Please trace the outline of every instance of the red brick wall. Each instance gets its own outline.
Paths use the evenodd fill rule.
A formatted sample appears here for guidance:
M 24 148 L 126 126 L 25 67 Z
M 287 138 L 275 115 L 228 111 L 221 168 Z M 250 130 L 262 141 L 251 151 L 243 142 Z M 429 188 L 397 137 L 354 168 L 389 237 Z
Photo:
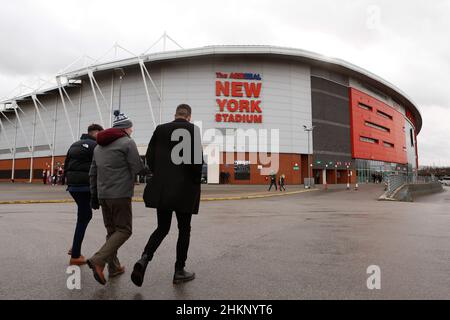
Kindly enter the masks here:
M 286 184 L 302 184 L 304 175 L 306 171 L 305 158 L 298 154 L 286 154 L 279 154 L 279 169 L 277 173 L 278 178 L 283 173 L 286 177 Z M 234 169 L 234 164 L 221 164 L 220 169 L 221 172 L 227 172 L 230 174 L 230 178 L 229 182 L 232 184 L 268 184 L 269 182 L 267 176 L 262 175 L 258 167 L 260 163 L 258 158 L 258 163 L 254 163 L 250 161 L 250 180 L 235 180 Z M 251 160 L 250 157 L 250 153 L 240 153 L 241 158 L 238 159 L 238 153 L 222 153 L 222 162 L 225 163 L 226 157 L 228 157 L 237 160 Z M 295 163 L 299 166 L 299 171 L 294 170 Z M 266 168 L 271 167 L 267 165 Z
M 38 170 L 51 169 L 51 157 L 40 157 L 38 158 L 34 158 L 33 165 L 33 170 Z M 15 159 L 15 170 L 29 170 L 31 162 L 30 158 L 23 159 Z M 12 160 L 0 160 L 0 170 L 8 170 L 10 173 L 12 169 Z M 55 156 L 55 167 L 58 162 L 64 165 L 65 156 Z M 29 182 L 29 179 L 15 179 L 16 182 Z M 6 181 L 10 181 L 10 177 L 6 179 L 0 179 L 0 181 L 4 182 Z M 33 179 L 33 182 L 40 182 L 43 180 L 39 178 L 40 179 Z

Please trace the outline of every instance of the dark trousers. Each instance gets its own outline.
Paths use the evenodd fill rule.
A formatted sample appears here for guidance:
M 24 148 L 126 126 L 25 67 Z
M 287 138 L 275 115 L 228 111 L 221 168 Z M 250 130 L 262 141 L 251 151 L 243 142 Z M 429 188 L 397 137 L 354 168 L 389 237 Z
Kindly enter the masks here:
M 72 247 L 72 258 L 79 258 L 81 255 L 81 248 L 87 227 L 89 223 L 92 218 L 92 211 L 90 203 L 90 192 L 70 192 L 71 196 L 72 196 L 76 203 L 78 208 L 77 213 L 77 222 L 74 235 Z
M 282 190 L 286 191 L 285 185 L 284 184 L 280 184 L 279 187 L 281 192 Z
M 192 214 L 186 213 L 176 212 L 179 232 L 178 237 L 176 253 L 176 260 L 175 269 L 180 270 L 184 268 L 187 257 L 190 240 L 191 222 Z M 155 252 L 169 232 L 171 225 L 173 211 L 169 210 L 157 209 L 157 220 L 158 226 L 151 236 L 145 248 L 144 252 L 147 256 L 149 261 L 152 259 Z
M 273 185 L 274 187 L 275 185 L 275 190 L 279 190 L 277 189 L 277 185 L 276 182 L 271 182 L 270 186 L 268 191 L 270 191 Z
M 110 273 L 115 272 L 121 266 L 117 256 L 118 250 L 130 237 L 132 234 L 132 205 L 131 198 L 118 198 L 116 199 L 99 199 L 102 210 L 103 219 L 107 234 L 105 243 L 94 256 L 88 259 L 96 265 L 103 266 L 108 263 L 108 269 Z

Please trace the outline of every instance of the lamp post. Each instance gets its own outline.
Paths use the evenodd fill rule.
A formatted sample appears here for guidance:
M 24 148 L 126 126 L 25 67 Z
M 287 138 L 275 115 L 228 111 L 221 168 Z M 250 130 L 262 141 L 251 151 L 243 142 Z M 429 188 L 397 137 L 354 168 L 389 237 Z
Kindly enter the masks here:
M 308 134 L 308 186 L 305 185 L 305 188 L 311 188 L 311 175 L 312 163 L 310 163 L 310 157 L 311 153 L 310 148 L 310 136 L 315 126 L 308 127 L 305 125 L 303 125 L 304 131 L 306 131 Z
M 124 72 L 123 68 L 117 68 L 114 70 L 119 76 L 119 93 L 118 110 L 121 111 L 121 107 L 122 89 L 122 85 L 123 77 L 125 76 L 125 72 Z
M 329 189 L 327 187 L 327 174 L 328 164 L 326 164 L 324 177 L 325 181 L 324 179 L 325 185 L 325 190 Z
M 335 183 L 337 186 L 337 163 L 335 166 Z

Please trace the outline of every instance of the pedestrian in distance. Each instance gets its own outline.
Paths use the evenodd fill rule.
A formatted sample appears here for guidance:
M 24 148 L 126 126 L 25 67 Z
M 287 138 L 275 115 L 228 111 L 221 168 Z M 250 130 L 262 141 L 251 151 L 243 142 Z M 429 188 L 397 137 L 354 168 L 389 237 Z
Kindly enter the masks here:
M 61 169 L 62 168 L 58 168 L 57 175 L 57 183 L 55 184 L 60 185 L 62 185 L 62 175 L 63 173 Z
M 190 105 L 182 104 L 176 108 L 175 121 L 160 125 L 156 128 L 149 143 L 146 156 L 148 166 L 153 175 L 144 192 L 145 207 L 156 208 L 157 214 L 157 228 L 151 235 L 140 259 L 135 264 L 131 278 L 132 282 L 138 287 L 142 286 L 146 270 L 156 251 L 170 230 L 173 212 L 175 212 L 178 224 L 178 239 L 176 249 L 176 260 L 173 280 L 174 284 L 190 281 L 195 278 L 195 273 L 189 272 L 184 269 L 187 258 L 190 240 L 192 215 L 198 214 L 200 201 L 203 154 L 199 128 L 190 122 L 192 111 Z
M 107 232 L 106 241 L 96 254 L 87 260 L 87 264 L 92 269 L 94 277 L 100 284 L 105 285 L 106 281 L 104 273 L 105 266 L 108 265 L 109 278 L 123 274 L 126 268 L 121 265 L 117 256 L 118 250 L 130 237 L 132 233 L 132 197 L 134 193 L 134 185 L 137 174 L 143 172 L 145 168 L 140 158 L 136 143 L 131 137 L 133 130 L 133 123 L 125 114 L 115 111 L 113 127 L 97 134 L 97 146 L 94 151 L 93 161 L 90 169 L 91 205 L 93 209 L 97 209 L 101 206 L 104 224 Z
M 97 144 L 96 139 L 97 134 L 104 129 L 98 124 L 93 124 L 88 127 L 87 134 L 83 134 L 79 140 L 71 145 L 67 153 L 64 166 L 65 167 L 63 181 L 65 177 L 68 185 L 67 190 L 75 201 L 77 206 L 77 221 L 71 249 L 69 250 L 70 258 L 70 265 L 82 265 L 86 264 L 85 257 L 81 255 L 81 249 L 86 230 L 92 217 L 91 199 L 90 188 L 89 173 L 93 157 L 94 150 Z
M 285 184 L 285 176 L 283 173 L 279 178 L 279 186 L 281 193 L 283 190 L 286 191 Z
M 228 172 L 226 172 L 225 175 L 225 183 L 228 184 L 229 184 L 230 177 L 230 173 Z
M 274 186 L 276 191 L 278 190 L 277 187 L 277 183 L 276 174 L 274 173 L 273 172 L 270 176 L 270 185 L 268 191 L 271 191 L 272 186 Z
M 52 176 L 52 186 L 55 186 L 57 183 L 57 169 L 55 169 Z
M 61 184 L 63 185 L 67 184 L 66 183 L 65 169 L 64 165 L 61 170 Z

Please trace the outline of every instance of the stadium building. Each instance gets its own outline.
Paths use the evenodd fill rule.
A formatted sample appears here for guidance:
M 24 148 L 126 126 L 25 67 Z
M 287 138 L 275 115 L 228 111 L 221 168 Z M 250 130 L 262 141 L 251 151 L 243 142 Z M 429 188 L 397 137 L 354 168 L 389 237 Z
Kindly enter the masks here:
M 41 181 L 44 170 L 54 171 L 62 166 L 67 149 L 86 129 L 89 124 L 98 123 L 110 127 L 113 111 L 118 108 L 132 119 L 135 129 L 134 138 L 143 157 L 152 133 L 158 124 L 173 120 L 174 110 L 179 103 L 187 103 L 193 107 L 193 120 L 201 122 L 202 130 L 218 132 L 230 143 L 204 142 L 204 146 L 224 160 L 228 157 L 236 160 L 217 164 L 208 161 L 203 172 L 209 183 L 221 183 L 226 176 L 231 184 L 263 184 L 267 182 L 267 173 L 262 174 L 266 164 L 253 156 L 260 151 L 267 151 L 279 158 L 278 174 L 285 174 L 287 184 L 302 184 L 309 175 L 318 184 L 369 182 L 388 174 L 416 174 L 418 166 L 417 136 L 422 126 L 422 119 L 418 108 L 407 95 L 390 83 L 371 73 L 347 62 L 296 49 L 268 46 L 210 46 L 201 48 L 161 52 L 109 62 L 95 64 L 58 75 L 56 85 L 10 98 L 0 103 L 0 181 L 33 182 Z M 239 147 L 235 142 L 236 132 L 251 129 L 277 131 L 278 145 L 260 149 L 258 143 Z

